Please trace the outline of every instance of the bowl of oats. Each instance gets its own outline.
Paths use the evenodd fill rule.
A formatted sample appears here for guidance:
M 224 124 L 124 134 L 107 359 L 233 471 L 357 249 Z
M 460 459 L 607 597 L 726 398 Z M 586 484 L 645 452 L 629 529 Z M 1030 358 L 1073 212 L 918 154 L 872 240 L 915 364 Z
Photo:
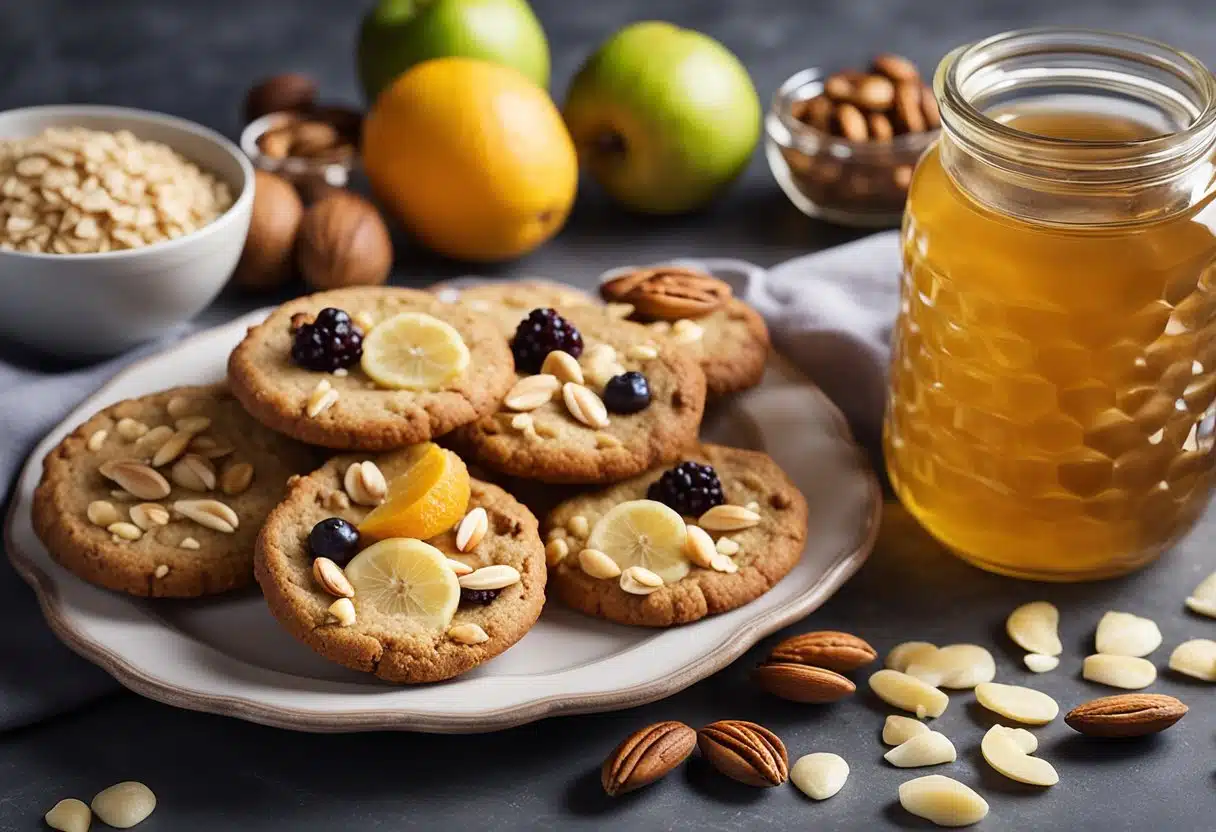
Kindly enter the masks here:
M 128 108 L 83 105 L 29 107 L 0 113 L 0 296 L 0 335 L 41 351 L 74 358 L 101 357 L 168 333 L 206 307 L 227 282 L 241 254 L 249 227 L 254 187 L 252 165 L 237 146 L 212 130 L 176 117 Z

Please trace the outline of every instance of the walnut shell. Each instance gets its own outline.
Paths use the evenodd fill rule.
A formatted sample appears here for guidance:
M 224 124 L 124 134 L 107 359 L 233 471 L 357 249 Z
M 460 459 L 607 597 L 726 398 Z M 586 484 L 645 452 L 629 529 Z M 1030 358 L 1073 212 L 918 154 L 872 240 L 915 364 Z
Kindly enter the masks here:
M 315 104 L 317 92 L 316 84 L 310 77 L 296 73 L 287 73 L 268 78 L 260 82 L 250 89 L 245 98 L 243 113 L 247 123 L 267 114 L 275 112 L 308 110 Z
M 297 245 L 297 261 L 304 278 L 311 286 L 323 290 L 352 286 L 384 284 L 392 266 L 393 252 L 390 235 L 378 211 L 372 204 L 349 191 L 341 190 L 326 195 L 307 210 L 301 224 Z
M 293 252 L 304 211 L 302 202 L 294 187 L 286 180 L 274 174 L 261 170 L 255 170 L 254 199 L 249 231 L 242 254 L 232 277 L 234 283 L 248 289 L 261 290 L 275 288 L 291 278 L 293 265 Z

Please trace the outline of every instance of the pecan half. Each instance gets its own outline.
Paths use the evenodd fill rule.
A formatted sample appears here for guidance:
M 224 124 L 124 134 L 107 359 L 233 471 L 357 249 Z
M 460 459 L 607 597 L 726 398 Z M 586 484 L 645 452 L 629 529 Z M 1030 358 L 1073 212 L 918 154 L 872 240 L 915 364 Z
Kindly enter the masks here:
M 1179 721 L 1188 711 L 1188 706 L 1174 697 L 1160 694 L 1132 693 L 1099 698 L 1078 706 L 1065 715 L 1065 722 L 1073 729 L 1083 734 L 1100 737 L 1131 737 L 1142 736 L 1163 731 Z
M 719 772 L 743 784 L 764 788 L 780 785 L 789 778 L 788 754 L 781 739 L 764 727 L 751 722 L 739 720 L 722 720 L 703 727 L 697 734 L 697 743 L 702 755 Z
M 648 319 L 669 321 L 702 317 L 721 307 L 732 295 L 731 287 L 726 283 L 700 271 L 686 268 L 669 266 L 635 271 L 609 280 L 600 286 L 602 297 L 611 302 L 633 304 L 637 316 Z
M 841 673 L 850 672 L 873 662 L 878 657 L 875 649 L 863 639 L 848 633 L 833 631 L 815 631 L 793 636 L 782 641 L 774 647 L 768 658 L 769 662 L 788 662 L 824 668 Z
M 601 781 L 604 791 L 610 796 L 620 795 L 648 785 L 665 776 L 685 761 L 691 753 L 697 741 L 697 734 L 692 728 L 678 721 L 665 721 L 650 725 L 631 734 L 606 758 L 601 770 Z

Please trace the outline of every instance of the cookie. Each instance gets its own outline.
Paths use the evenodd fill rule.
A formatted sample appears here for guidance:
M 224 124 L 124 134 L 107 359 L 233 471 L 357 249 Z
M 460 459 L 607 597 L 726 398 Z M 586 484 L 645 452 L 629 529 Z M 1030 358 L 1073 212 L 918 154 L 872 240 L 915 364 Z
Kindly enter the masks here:
M 310 444 L 339 449 L 389 450 L 435 438 L 493 411 L 514 379 L 512 358 L 492 319 L 458 306 L 440 303 L 431 293 L 392 287 L 362 287 L 319 293 L 293 300 L 277 308 L 262 324 L 252 327 L 230 357 L 228 369 L 231 388 L 249 412 L 263 424 Z M 455 340 L 439 346 L 461 350 L 460 367 L 451 377 L 430 385 L 430 389 L 391 389 L 385 386 L 381 361 L 375 382 L 368 373 L 368 354 L 373 344 L 386 342 L 374 330 L 388 322 L 401 323 L 406 312 L 427 317 L 409 320 Z M 293 354 L 299 328 L 313 321 L 326 308 L 343 309 L 362 334 L 361 357 L 351 344 L 342 342 L 331 363 L 344 365 L 332 373 L 305 368 Z M 386 369 L 410 368 L 400 360 Z M 385 355 L 385 348 L 376 348 L 376 355 Z M 321 354 L 322 363 L 332 358 Z
M 756 386 L 762 379 L 770 347 L 769 333 L 763 318 L 748 304 L 733 296 L 729 285 L 705 273 L 688 268 L 667 266 L 633 271 L 611 277 L 602 284 L 599 291 L 606 301 L 635 307 L 629 319 L 646 323 L 654 336 L 666 338 L 688 350 L 699 360 L 706 375 L 709 397 L 716 398 Z
M 352 463 L 368 461 L 364 456 L 342 456 L 295 483 L 285 500 L 271 514 L 257 543 L 256 574 L 271 612 L 289 632 L 327 659 L 396 683 L 433 682 L 461 674 L 505 651 L 525 635 L 539 617 L 544 601 L 546 570 L 536 517 L 500 487 L 473 479 L 468 509 L 483 508 L 488 516 L 485 534 L 466 554 L 457 551 L 455 530 L 445 531 L 427 542 L 447 556 L 475 569 L 491 565 L 509 566 L 518 571 L 519 579 L 484 604 L 462 600 L 447 628 L 430 627 L 407 615 L 384 611 L 372 599 L 353 594 L 354 623 L 342 624 L 328 612 L 336 598 L 318 584 L 307 539 L 315 524 L 330 517 L 340 517 L 357 526 L 371 509 L 354 503 L 344 489 L 345 473 Z M 410 466 L 410 449 L 370 458 L 389 481 Z M 475 625 L 487 638 L 478 644 L 477 630 L 459 625 Z
M 288 477 L 309 471 L 320 461 L 313 450 L 264 428 L 249 416 L 223 385 L 204 387 L 182 387 L 112 405 L 89 419 L 48 454 L 33 505 L 33 526 L 55 561 L 90 583 L 139 596 L 191 597 L 221 593 L 252 584 L 254 542 L 264 519 L 285 493 Z
M 533 309 L 546 307 L 561 309 L 573 306 L 599 305 L 598 299 L 574 287 L 544 280 L 534 279 L 519 281 L 486 282 L 473 285 L 438 284 L 430 288 L 442 302 L 455 304 L 493 318 L 507 341 L 513 338 L 519 322 Z
M 623 588 L 628 577 L 613 575 L 611 566 L 593 578 L 601 559 L 579 556 L 589 544 L 611 539 L 607 528 L 598 524 L 616 507 L 648 499 L 648 490 L 669 468 L 659 468 L 601 491 L 572 498 L 552 511 L 544 522 L 551 558 L 550 593 L 563 603 L 586 614 L 625 624 L 659 627 L 683 624 L 736 608 L 761 596 L 791 570 L 802 554 L 807 532 L 807 506 L 804 498 L 772 458 L 763 453 L 707 444 L 682 459 L 713 466 L 720 481 L 726 502 L 734 509 L 716 508 L 716 513 L 726 512 L 727 522 L 714 523 L 704 517 L 700 520 L 717 546 L 695 558 L 690 551 L 685 530 L 682 547 L 647 562 L 657 572 L 674 579 L 643 595 L 635 582 L 631 592 Z M 731 513 L 746 515 L 748 505 L 757 517 L 755 524 L 735 531 L 710 531 L 709 526 L 730 525 Z M 679 514 L 669 509 L 660 509 L 659 515 L 675 514 L 675 518 L 658 517 L 653 540 L 660 540 L 665 529 L 679 534 Z M 632 563 L 628 545 L 605 552 L 619 568 Z M 713 551 L 725 558 L 712 563 Z M 685 522 L 696 524 L 696 517 L 684 517 Z
M 694 357 L 669 345 L 656 346 L 641 325 L 616 319 L 601 307 L 565 307 L 561 320 L 578 330 L 582 347 L 581 355 L 559 378 L 548 372 L 523 375 L 504 399 L 502 409 L 459 431 L 453 439 L 482 465 L 501 474 L 550 483 L 583 484 L 616 482 L 676 456 L 695 441 L 704 406 L 705 377 Z M 604 390 L 611 378 L 632 370 L 644 375 L 649 392 L 649 404 L 635 412 L 622 412 Z

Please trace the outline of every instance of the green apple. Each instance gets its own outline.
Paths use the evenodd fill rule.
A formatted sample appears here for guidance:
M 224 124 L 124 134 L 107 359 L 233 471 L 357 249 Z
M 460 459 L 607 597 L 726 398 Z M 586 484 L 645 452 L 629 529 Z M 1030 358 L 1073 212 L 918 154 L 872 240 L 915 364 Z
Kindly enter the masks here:
M 359 73 L 368 101 L 373 102 L 380 91 L 413 65 L 435 58 L 453 56 L 476 58 L 513 67 L 542 87 L 547 87 L 550 68 L 549 48 L 543 29 L 526 0 L 379 0 L 364 19 L 358 40 L 357 59 Z
M 656 214 L 682 213 L 702 206 L 745 168 L 760 137 L 761 113 L 759 98 L 744 66 L 729 50 L 709 36 L 664 22 L 640 22 L 625 27 L 603 43 L 584 64 L 573 81 L 563 111 L 583 165 L 614 199 L 636 212 Z

